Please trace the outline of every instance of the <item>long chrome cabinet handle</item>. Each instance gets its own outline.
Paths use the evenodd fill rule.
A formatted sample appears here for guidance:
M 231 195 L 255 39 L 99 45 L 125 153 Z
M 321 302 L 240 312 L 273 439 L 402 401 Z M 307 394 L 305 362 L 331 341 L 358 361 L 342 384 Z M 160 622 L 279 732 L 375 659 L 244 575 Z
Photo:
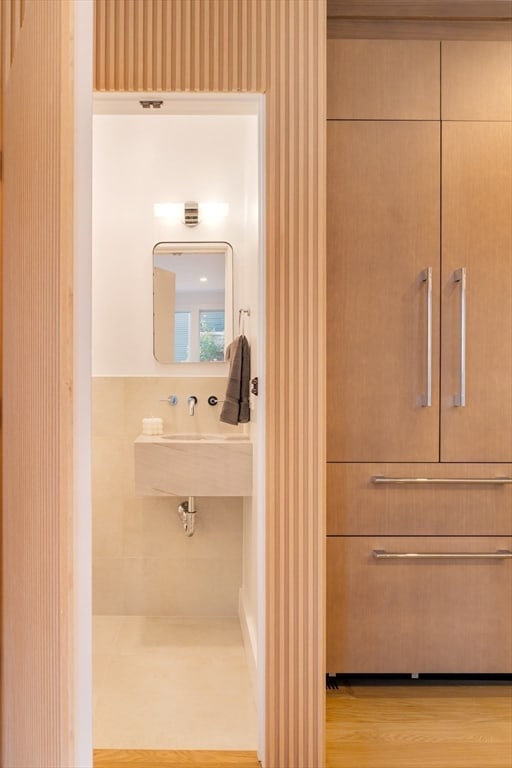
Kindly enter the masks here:
M 512 551 L 508 550 L 497 550 L 494 552 L 438 552 L 426 553 L 422 552 L 414 553 L 408 553 L 388 552 L 382 549 L 375 549 L 372 552 L 374 559 L 507 559 L 512 558 Z
M 422 282 L 426 282 L 427 286 L 426 321 L 427 333 L 426 358 L 426 390 L 421 403 L 423 407 L 432 407 L 432 318 L 433 298 L 432 267 L 427 267 L 421 274 Z
M 476 478 L 442 478 L 402 477 L 372 476 L 371 480 L 375 484 L 483 484 L 500 485 L 512 483 L 512 477 Z
M 466 268 L 462 267 L 453 272 L 454 282 L 460 282 L 461 286 L 460 321 L 460 376 L 459 393 L 454 395 L 454 405 L 460 407 L 465 407 L 466 403 L 466 282 L 467 278 L 466 273 Z

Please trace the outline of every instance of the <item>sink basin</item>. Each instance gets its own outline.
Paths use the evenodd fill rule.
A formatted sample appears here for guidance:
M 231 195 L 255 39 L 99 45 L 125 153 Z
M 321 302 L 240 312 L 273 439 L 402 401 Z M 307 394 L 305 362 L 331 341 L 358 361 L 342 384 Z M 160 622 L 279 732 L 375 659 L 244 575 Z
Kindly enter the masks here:
M 252 444 L 245 435 L 180 433 L 157 436 L 140 435 L 134 442 L 135 472 L 135 486 L 137 495 L 164 496 L 250 496 L 252 492 Z

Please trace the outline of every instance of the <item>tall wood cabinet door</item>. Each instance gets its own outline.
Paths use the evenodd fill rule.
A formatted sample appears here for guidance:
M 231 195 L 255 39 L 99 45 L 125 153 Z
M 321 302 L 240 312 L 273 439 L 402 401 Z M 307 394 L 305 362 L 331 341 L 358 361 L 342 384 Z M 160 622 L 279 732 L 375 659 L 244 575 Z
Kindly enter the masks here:
M 438 461 L 438 386 L 439 244 L 439 172 L 440 133 L 439 122 L 345 121 L 328 123 L 327 224 L 327 326 L 328 330 L 327 461 Z M 424 279 L 427 268 L 432 268 L 431 313 L 429 309 L 429 281 Z M 432 407 L 424 406 L 429 377 Z M 428 362 L 429 334 L 433 352 Z
M 443 234 L 442 239 L 442 338 L 441 461 L 512 462 L 512 124 L 508 122 L 449 122 L 443 124 L 442 163 Z M 462 394 L 465 405 L 458 405 Z

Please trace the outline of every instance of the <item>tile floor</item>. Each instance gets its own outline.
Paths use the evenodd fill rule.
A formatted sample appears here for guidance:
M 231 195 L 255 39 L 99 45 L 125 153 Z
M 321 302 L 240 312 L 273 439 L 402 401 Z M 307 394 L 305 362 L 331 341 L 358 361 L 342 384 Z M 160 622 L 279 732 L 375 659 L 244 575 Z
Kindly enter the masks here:
M 94 616 L 93 621 L 94 748 L 110 749 L 225 749 L 240 750 L 257 749 L 257 719 L 254 695 L 251 685 L 238 619 L 179 619 L 163 617 L 117 616 Z

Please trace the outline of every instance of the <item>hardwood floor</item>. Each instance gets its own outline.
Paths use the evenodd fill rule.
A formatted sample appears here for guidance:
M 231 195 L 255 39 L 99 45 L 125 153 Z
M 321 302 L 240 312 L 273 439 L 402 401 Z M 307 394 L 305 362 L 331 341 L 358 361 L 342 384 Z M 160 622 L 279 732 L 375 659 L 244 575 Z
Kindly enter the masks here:
M 109 750 L 94 750 L 94 768 L 261 768 L 255 752 L 249 751 L 163 750 Z
M 327 693 L 327 768 L 512 768 L 512 684 L 475 685 L 431 684 L 422 681 L 417 684 L 405 683 L 401 685 L 359 684 L 346 685 Z M 94 768 L 259 768 L 256 752 L 235 751 L 95 750 Z
M 327 768 L 512 768 L 512 686 L 500 684 L 492 685 L 468 685 L 428 684 L 422 682 L 418 684 L 388 685 L 350 685 L 327 693 Z

